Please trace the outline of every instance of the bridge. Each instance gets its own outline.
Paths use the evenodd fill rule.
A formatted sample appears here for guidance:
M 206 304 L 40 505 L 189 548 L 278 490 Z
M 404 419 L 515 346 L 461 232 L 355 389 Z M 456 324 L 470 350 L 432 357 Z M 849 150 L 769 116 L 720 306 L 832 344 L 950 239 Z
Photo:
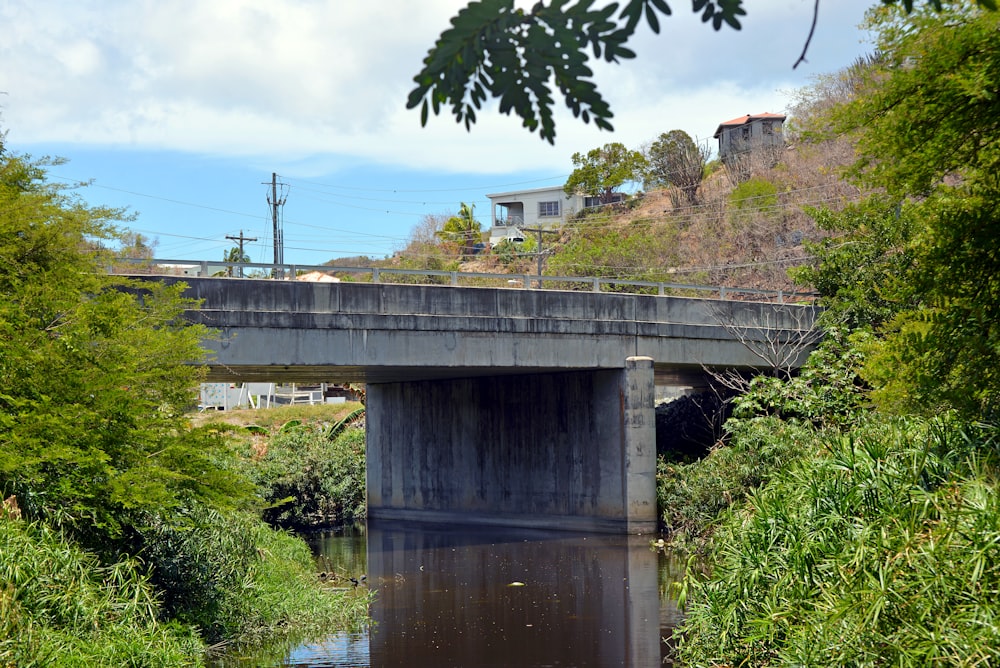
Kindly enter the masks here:
M 656 529 L 654 392 L 656 385 L 706 385 L 706 370 L 748 370 L 800 364 L 809 352 L 815 313 L 811 306 L 643 295 L 542 290 L 363 283 L 322 283 L 224 278 L 155 277 L 161 281 L 187 283 L 186 295 L 203 301 L 201 310 L 189 312 L 190 319 L 218 330 L 220 337 L 207 343 L 215 358 L 209 362 L 210 379 L 232 381 L 367 382 L 366 434 L 368 515 L 375 518 L 637 533 Z

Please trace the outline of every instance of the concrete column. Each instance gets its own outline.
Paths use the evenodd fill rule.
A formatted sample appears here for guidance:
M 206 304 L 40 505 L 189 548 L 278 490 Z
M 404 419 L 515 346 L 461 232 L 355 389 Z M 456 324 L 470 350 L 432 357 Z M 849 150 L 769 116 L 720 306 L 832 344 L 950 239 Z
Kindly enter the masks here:
M 445 523 L 483 524 L 620 533 L 646 533 L 655 530 L 655 427 L 652 361 L 647 358 L 630 359 L 625 368 L 524 375 L 370 384 L 367 391 L 368 513 L 370 518 Z
M 655 394 L 653 359 L 649 357 L 628 357 L 624 372 L 623 421 L 623 447 L 626 505 L 628 533 L 652 533 L 656 528 L 656 433 L 654 400 Z

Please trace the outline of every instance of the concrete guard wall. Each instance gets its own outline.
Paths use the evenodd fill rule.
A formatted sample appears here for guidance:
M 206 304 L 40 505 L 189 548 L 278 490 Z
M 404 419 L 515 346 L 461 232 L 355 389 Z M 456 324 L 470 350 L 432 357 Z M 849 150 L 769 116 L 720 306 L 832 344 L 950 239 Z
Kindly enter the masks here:
M 483 524 L 620 533 L 650 533 L 656 528 L 655 475 L 655 431 L 653 365 L 651 358 L 629 358 L 621 369 L 370 384 L 367 389 L 367 473 L 368 513 L 370 518 L 447 523 Z

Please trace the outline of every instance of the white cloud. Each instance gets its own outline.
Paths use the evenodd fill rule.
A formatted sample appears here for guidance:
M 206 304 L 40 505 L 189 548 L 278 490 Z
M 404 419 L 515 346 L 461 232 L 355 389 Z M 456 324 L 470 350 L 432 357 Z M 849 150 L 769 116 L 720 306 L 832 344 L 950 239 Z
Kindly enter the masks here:
M 744 31 L 716 33 L 689 14 L 685 0 L 677 0 L 660 36 L 643 35 L 637 42 L 638 60 L 619 66 L 598 66 L 596 79 L 615 110 L 616 134 L 601 133 L 563 113 L 557 122 L 558 144 L 552 148 L 521 128 L 519 119 L 485 111 L 470 135 L 446 114 L 421 131 L 417 112 L 404 110 L 406 94 L 427 50 L 464 2 L 460 0 L 384 0 L 378 4 L 349 0 L 216 0 L 200 3 L 183 0 L 137 0 L 133 2 L 7 0 L 0 10 L 8 44 L 0 53 L 0 90 L 7 91 L 3 121 L 19 143 L 75 143 L 177 150 L 224 156 L 265 157 L 313 167 L 355 159 L 426 169 L 502 172 L 547 168 L 566 170 L 571 153 L 614 140 L 635 146 L 675 127 L 709 138 L 718 122 L 742 113 L 783 110 L 782 90 L 801 85 L 807 75 L 790 71 L 808 31 L 812 2 L 790 0 L 750 3 Z M 865 0 L 827 0 L 811 54 L 813 75 L 848 64 L 861 50 L 842 17 L 868 4 Z

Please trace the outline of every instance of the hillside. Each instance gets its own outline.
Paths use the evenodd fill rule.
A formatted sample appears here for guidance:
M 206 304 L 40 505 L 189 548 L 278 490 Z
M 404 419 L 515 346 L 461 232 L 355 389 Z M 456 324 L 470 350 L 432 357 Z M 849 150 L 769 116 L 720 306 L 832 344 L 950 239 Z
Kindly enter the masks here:
M 799 289 L 788 276 L 787 268 L 811 261 L 805 244 L 824 235 L 808 212 L 813 208 L 840 209 L 859 198 L 859 190 L 839 177 L 840 168 L 849 161 L 853 148 L 846 141 L 792 142 L 779 154 L 776 164 L 754 166 L 751 177 L 735 185 L 724 167 L 712 163 L 698 193 L 698 204 L 692 207 L 668 189 L 638 194 L 628 205 L 585 211 L 562 227 L 559 235 L 545 235 L 545 275 L 584 276 L 786 290 Z M 506 274 L 536 273 L 537 267 L 535 238 L 514 247 L 496 247 L 474 255 L 464 255 L 458 244 L 441 241 L 434 233 L 442 221 L 430 218 L 417 226 L 406 249 L 376 264 L 386 267 Z M 393 280 L 420 280 L 415 277 L 398 277 Z

